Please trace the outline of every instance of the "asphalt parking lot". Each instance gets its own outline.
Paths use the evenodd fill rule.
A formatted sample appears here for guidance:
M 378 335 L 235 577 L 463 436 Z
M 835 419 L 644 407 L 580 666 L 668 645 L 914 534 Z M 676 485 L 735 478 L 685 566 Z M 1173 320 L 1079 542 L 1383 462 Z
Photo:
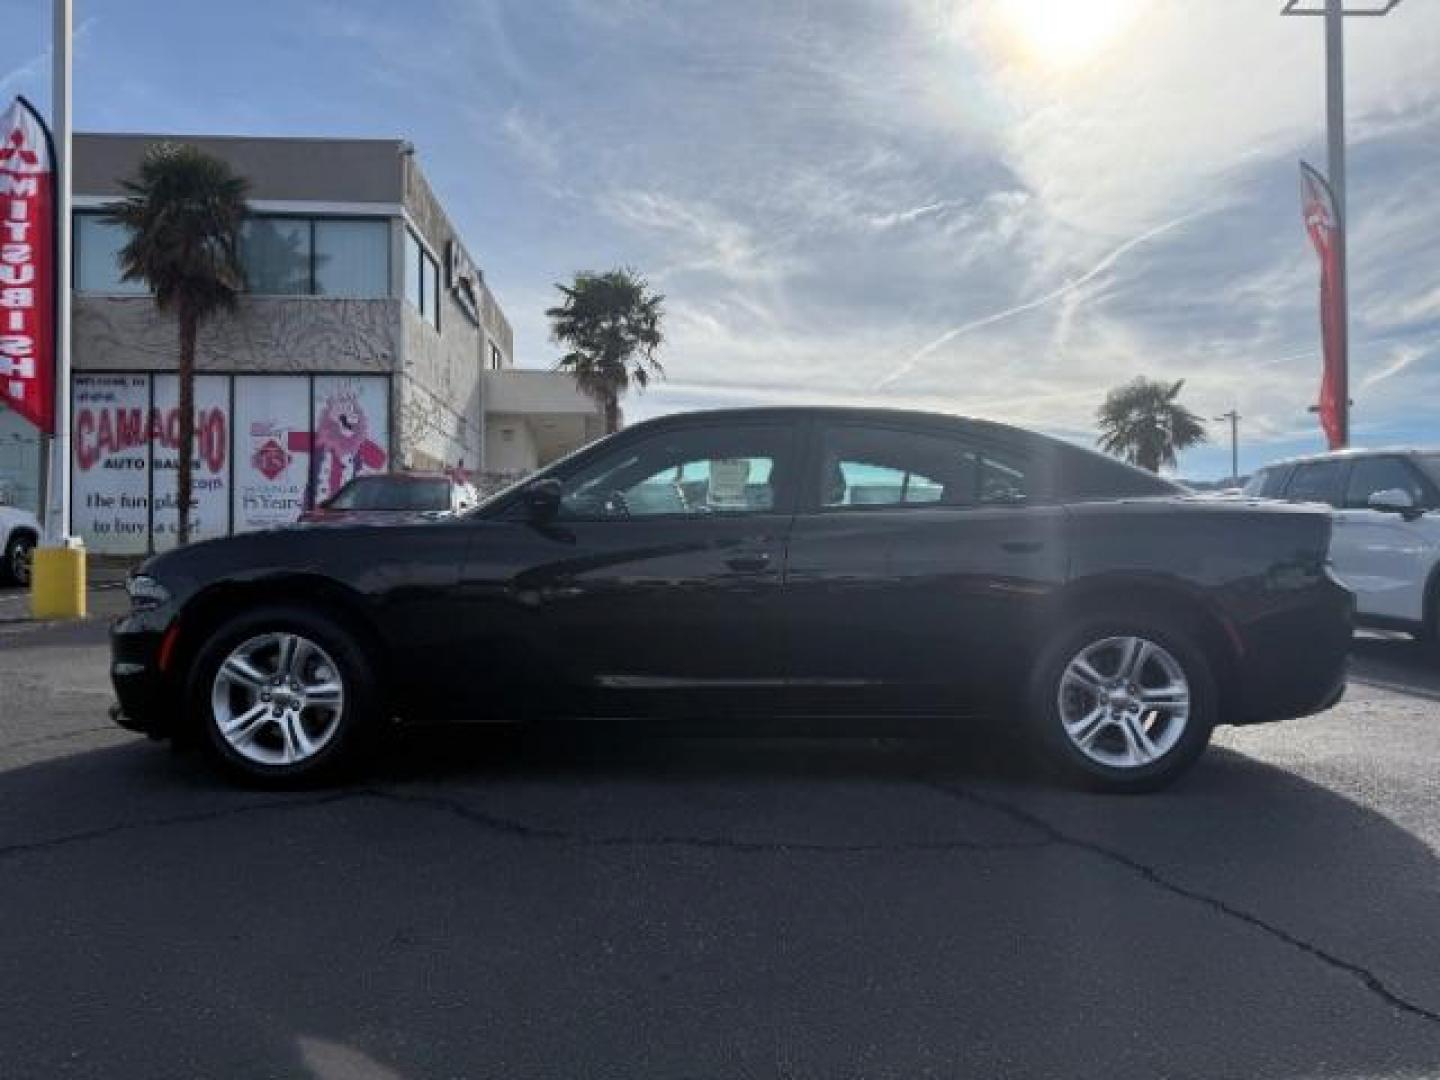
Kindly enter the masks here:
M 560 742 L 432 733 L 398 740 L 369 779 L 347 788 L 279 795 L 231 789 L 198 761 L 109 726 L 103 617 L 122 597 L 101 591 L 85 624 L 21 623 L 22 598 L 0 593 L 0 1076 L 138 1076 L 1373 1077 L 1440 1075 L 1440 655 L 1400 640 L 1359 640 L 1349 698 L 1324 717 L 1219 735 L 1210 757 L 1173 791 L 1142 798 L 1095 797 L 1053 788 L 1002 742 L 977 729 L 949 742 L 594 738 Z

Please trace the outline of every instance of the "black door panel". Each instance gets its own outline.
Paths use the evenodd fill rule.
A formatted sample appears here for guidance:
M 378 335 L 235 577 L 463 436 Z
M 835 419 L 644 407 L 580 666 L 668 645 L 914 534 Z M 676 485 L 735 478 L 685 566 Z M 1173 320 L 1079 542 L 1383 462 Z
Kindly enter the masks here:
M 798 518 L 791 537 L 788 584 L 791 597 L 795 706 L 820 712 L 965 711 L 992 703 L 996 690 L 1013 682 L 1031 644 L 1042 636 L 1047 600 L 1064 582 L 1064 514 L 1057 508 L 911 508 L 809 514 Z

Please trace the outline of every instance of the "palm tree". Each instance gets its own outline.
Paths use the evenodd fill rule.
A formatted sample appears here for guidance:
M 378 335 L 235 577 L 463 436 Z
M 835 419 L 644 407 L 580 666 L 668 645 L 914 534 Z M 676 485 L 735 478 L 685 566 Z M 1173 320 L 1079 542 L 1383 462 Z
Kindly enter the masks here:
M 1176 401 L 1185 381 L 1169 383 L 1141 378 L 1111 391 L 1097 412 L 1100 435 L 1097 442 L 1104 451 L 1153 472 L 1158 472 L 1162 466 L 1175 466 L 1178 452 L 1207 441 L 1208 437 L 1200 418 Z
M 551 340 L 571 348 L 557 363 L 557 369 L 571 373 L 579 389 L 597 402 L 603 409 L 607 433 L 620 429 L 619 397 L 633 385 L 643 391 L 654 377 L 663 377 L 663 370 L 655 354 L 663 340 L 661 328 L 663 295 L 650 292 L 647 281 L 629 268 L 620 268 L 601 274 L 577 273 L 571 285 L 555 285 L 565 298 L 561 304 L 545 311 L 551 323 Z
M 122 183 L 129 196 L 110 209 L 108 219 L 129 229 L 130 238 L 119 254 L 123 280 L 145 282 L 160 310 L 176 312 L 179 332 L 178 382 L 179 437 L 177 479 L 177 542 L 183 546 L 189 538 L 194 438 L 194 369 L 197 333 L 201 324 L 215 314 L 232 308 L 246 283 L 238 252 L 239 232 L 248 210 L 245 198 L 249 181 L 235 174 L 226 162 L 189 145 L 162 143 L 151 148 L 140 165 L 137 176 Z

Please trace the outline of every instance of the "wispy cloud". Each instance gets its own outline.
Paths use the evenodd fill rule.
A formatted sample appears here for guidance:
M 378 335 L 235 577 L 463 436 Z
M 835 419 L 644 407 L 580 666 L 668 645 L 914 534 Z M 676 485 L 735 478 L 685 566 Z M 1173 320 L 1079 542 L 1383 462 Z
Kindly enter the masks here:
M 874 389 L 883 389 L 907 375 L 928 357 L 962 336 L 1045 306 L 1073 294 L 1106 272 L 1130 251 L 1175 229 L 1198 217 L 1204 211 L 1197 211 L 1171 220 L 1149 229 L 1117 246 L 1083 274 L 1040 296 L 972 320 L 950 329 L 911 354 L 897 366 L 872 384 Z M 1067 318 L 1073 318 L 1074 306 L 1067 308 Z
M 544 174 L 554 173 L 560 166 L 559 138 L 541 121 L 517 105 L 506 111 L 501 121 L 501 130 L 512 149 L 522 161 Z
M 50 62 L 52 50 L 48 47 L 26 60 L 12 67 L 0 75 L 0 92 L 43 75 Z M 98 21 L 98 17 L 90 16 L 82 20 L 72 31 L 72 48 L 84 40 L 91 32 Z
M 1429 349 L 1412 345 L 1401 345 L 1391 350 L 1390 359 L 1383 367 L 1366 375 L 1361 381 L 1360 390 L 1366 390 L 1397 375 L 1428 354 Z

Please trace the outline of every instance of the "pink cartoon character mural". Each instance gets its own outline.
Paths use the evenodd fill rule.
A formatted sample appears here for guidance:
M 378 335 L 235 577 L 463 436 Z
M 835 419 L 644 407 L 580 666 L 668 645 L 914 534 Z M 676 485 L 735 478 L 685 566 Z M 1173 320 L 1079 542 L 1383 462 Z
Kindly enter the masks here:
M 363 403 L 353 386 L 341 386 L 324 398 L 314 432 L 312 464 L 315 491 L 312 503 L 320 503 L 331 496 L 348 480 L 363 473 L 383 469 L 388 458 L 385 449 L 371 437 L 371 426 Z

